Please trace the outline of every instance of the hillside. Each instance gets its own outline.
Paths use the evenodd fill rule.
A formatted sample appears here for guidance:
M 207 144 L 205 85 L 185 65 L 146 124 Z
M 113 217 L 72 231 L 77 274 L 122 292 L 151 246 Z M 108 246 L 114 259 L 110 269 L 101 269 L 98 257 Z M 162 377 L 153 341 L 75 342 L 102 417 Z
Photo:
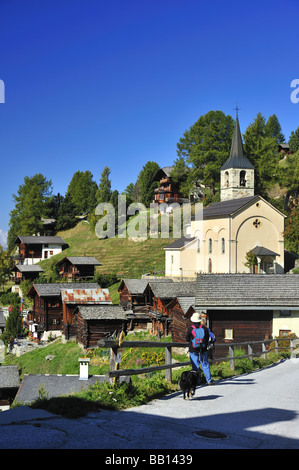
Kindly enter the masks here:
M 58 261 L 66 256 L 95 256 L 103 265 L 98 267 L 96 272 L 103 273 L 114 273 L 122 277 L 141 277 L 142 274 L 152 272 L 162 272 L 165 268 L 165 264 L 164 247 L 172 243 L 173 239 L 150 239 L 135 242 L 128 239 L 113 238 L 109 239 L 98 239 L 96 235 L 90 230 L 88 222 L 79 222 L 77 226 L 67 231 L 58 232 L 57 235 L 62 237 L 69 247 L 60 254 L 39 263 L 46 273 L 50 271 L 52 266 Z

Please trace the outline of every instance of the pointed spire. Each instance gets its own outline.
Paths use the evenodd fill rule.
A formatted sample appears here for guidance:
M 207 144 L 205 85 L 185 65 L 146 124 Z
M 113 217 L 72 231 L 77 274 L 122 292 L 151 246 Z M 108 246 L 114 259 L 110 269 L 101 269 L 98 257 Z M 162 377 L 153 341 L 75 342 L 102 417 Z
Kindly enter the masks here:
M 236 120 L 232 142 L 230 154 L 230 158 L 236 157 L 240 157 L 240 158 L 244 157 L 243 149 L 242 138 L 239 124 L 238 115 L 237 113 Z
M 230 155 L 229 157 L 221 168 L 223 170 L 231 168 L 235 168 L 254 169 L 254 167 L 248 159 L 244 154 L 243 149 L 242 138 L 239 124 L 238 115 L 238 111 L 236 114 L 236 120 L 232 142 L 231 146 Z M 236 108 L 237 111 L 240 108 Z

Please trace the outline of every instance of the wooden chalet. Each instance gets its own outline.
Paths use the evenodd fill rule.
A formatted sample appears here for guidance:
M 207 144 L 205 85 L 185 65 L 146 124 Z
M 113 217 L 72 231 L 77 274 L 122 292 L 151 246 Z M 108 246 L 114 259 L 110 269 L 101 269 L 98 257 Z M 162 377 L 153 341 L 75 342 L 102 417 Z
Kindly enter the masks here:
M 13 244 L 18 245 L 18 249 L 19 253 L 14 257 L 18 264 L 34 264 L 40 261 L 51 257 L 59 253 L 68 246 L 61 237 L 57 236 L 18 236 Z
M 159 283 L 149 282 L 149 303 L 150 301 L 149 315 L 152 321 L 152 333 L 155 335 L 159 335 L 163 336 L 175 333 L 175 337 L 184 337 L 186 331 L 185 326 L 185 322 L 178 321 L 180 314 L 185 315 L 185 304 L 183 304 L 183 298 L 195 298 L 196 281 L 190 282 L 175 282 L 171 283 L 163 282 Z M 179 302 L 174 301 L 179 298 Z M 189 308 L 192 307 L 190 303 Z M 175 313 L 173 310 L 175 307 Z
M 98 289 L 101 287 L 96 283 L 50 283 L 48 284 L 33 284 L 27 295 L 33 299 L 33 309 L 28 316 L 28 324 L 29 330 L 36 339 L 41 340 L 46 339 L 48 331 L 57 334 L 62 334 L 63 330 L 63 308 L 61 294 L 61 289 Z
M 122 280 L 118 289 L 120 296 L 120 305 L 126 310 L 131 310 L 129 317 L 128 315 L 129 322 L 128 331 L 137 330 L 147 330 L 151 329 L 151 319 L 149 315 L 151 292 L 148 287 L 150 282 L 155 283 L 165 282 L 172 283 L 173 280 L 164 278 L 158 279 L 129 279 L 127 278 Z
M 95 257 L 85 256 L 82 257 L 66 257 L 57 263 L 56 262 L 56 266 L 59 272 L 60 277 L 70 280 L 82 279 L 83 280 L 92 279 L 95 274 L 95 266 L 101 266 L 101 264 Z
M 299 330 L 298 326 L 299 308 L 299 276 L 279 274 L 268 275 L 262 274 L 224 274 L 212 275 L 206 274 L 197 276 L 195 307 L 196 310 L 206 311 L 209 328 L 216 334 L 217 343 L 229 343 L 259 341 L 289 334 L 294 333 L 298 336 Z M 216 357 L 225 353 L 222 349 L 218 351 L 216 346 Z M 253 344 L 253 353 L 256 348 Z
M 115 305 L 79 305 L 75 311 L 77 329 L 76 327 L 76 341 L 85 348 L 97 347 L 97 343 L 99 339 L 117 337 L 122 331 L 126 332 L 127 326 L 127 318 L 126 311 L 121 306 Z
M 14 274 L 11 279 L 16 283 L 14 284 L 20 284 L 21 281 L 28 280 L 33 281 L 40 274 L 44 272 L 44 270 L 38 265 L 26 265 L 18 264 L 11 270 Z
M 170 175 L 173 167 L 164 167 L 159 169 L 155 176 L 155 180 L 159 181 L 160 187 L 155 189 L 154 190 L 154 203 L 162 204 L 163 203 L 171 204 L 176 202 L 179 203 L 189 202 L 189 199 L 184 198 L 180 192 L 178 187 L 173 181 Z
M 88 288 L 81 289 L 75 288 L 68 288 L 68 284 L 66 284 L 65 288 L 61 289 L 61 296 L 63 316 L 63 330 L 65 337 L 68 341 L 71 337 L 76 337 L 76 327 L 77 329 L 76 321 L 74 313 L 78 305 L 111 305 L 112 303 L 109 291 L 109 289 L 95 288 L 88 289 Z
M 0 368 L 0 411 L 8 410 L 16 395 L 20 386 L 20 379 L 19 375 L 18 366 L 6 366 L 2 365 Z

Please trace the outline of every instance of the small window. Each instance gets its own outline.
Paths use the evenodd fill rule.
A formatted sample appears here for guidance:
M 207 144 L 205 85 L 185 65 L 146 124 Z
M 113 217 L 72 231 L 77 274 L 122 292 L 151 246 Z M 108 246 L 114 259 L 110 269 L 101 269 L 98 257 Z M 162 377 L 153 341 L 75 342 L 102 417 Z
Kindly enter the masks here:
M 291 330 L 279 330 L 279 336 L 282 337 L 289 337 L 291 333 Z
M 225 329 L 224 332 L 224 339 L 229 340 L 233 340 L 233 329 Z
M 199 254 L 200 250 L 200 240 L 198 237 L 197 242 L 197 251 Z
M 221 240 L 221 253 L 224 254 L 225 252 L 225 240 L 223 237 Z
M 213 239 L 209 238 L 209 253 L 212 253 L 212 240 Z
M 171 264 L 173 264 L 173 255 L 171 255 Z

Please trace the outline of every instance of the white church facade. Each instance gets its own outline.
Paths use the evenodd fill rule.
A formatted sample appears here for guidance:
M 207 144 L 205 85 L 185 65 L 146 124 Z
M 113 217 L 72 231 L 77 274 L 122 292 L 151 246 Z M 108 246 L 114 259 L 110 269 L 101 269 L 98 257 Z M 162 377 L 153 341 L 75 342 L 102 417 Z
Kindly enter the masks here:
M 260 196 L 254 194 L 254 167 L 244 154 L 241 135 L 237 116 L 231 148 L 230 156 L 221 168 L 221 177 L 220 188 L 221 202 L 212 204 L 203 209 L 203 217 L 201 221 L 191 221 L 187 236 L 177 240 L 165 248 L 165 275 L 171 277 L 196 277 L 198 273 L 247 273 L 251 272 L 262 273 L 284 273 L 284 241 L 283 236 L 285 215 Z M 246 256 L 251 250 L 256 257 L 256 265 L 251 268 L 246 266 Z

